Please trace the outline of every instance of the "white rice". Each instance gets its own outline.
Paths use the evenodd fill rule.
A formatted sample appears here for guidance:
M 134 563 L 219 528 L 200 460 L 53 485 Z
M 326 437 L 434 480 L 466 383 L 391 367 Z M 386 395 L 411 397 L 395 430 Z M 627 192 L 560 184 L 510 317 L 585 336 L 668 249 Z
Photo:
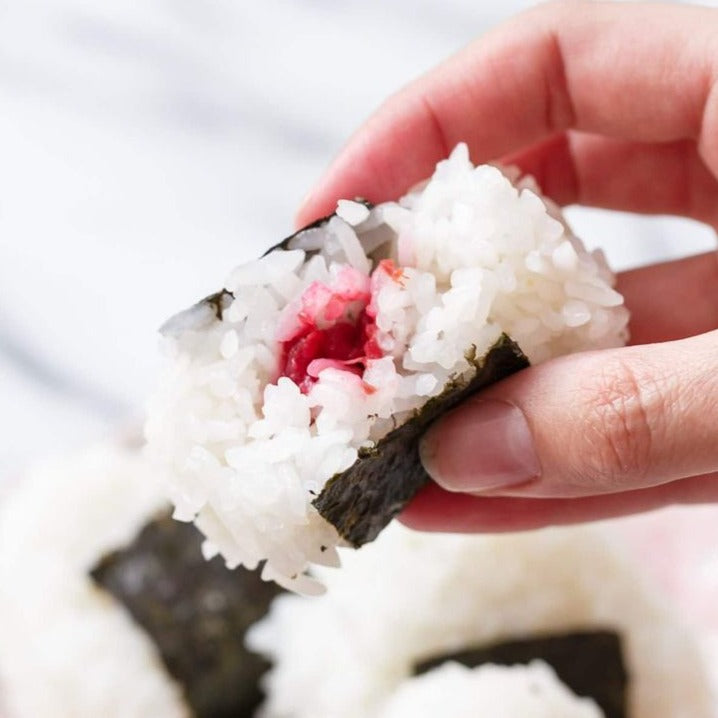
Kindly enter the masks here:
M 328 479 L 352 465 L 360 448 L 374 443 L 443 388 L 449 379 L 470 369 L 465 354 L 473 346 L 481 357 L 504 331 L 515 339 L 533 363 L 570 352 L 621 345 L 626 339 L 627 314 L 620 295 L 612 289 L 613 278 L 599 254 L 589 255 L 561 220 L 557 208 L 541 198 L 529 180 L 514 184 L 495 166 L 472 167 L 465 145 L 459 145 L 449 159 L 439 164 L 431 181 L 399 201 L 369 209 L 360 203 L 341 201 L 336 216 L 323 226 L 300 234 L 289 251 L 277 251 L 232 271 L 224 287 L 233 293 L 218 321 L 211 306 L 204 304 L 168 324 L 164 346 L 170 358 L 168 371 L 150 405 L 146 432 L 151 454 L 168 485 L 177 519 L 195 522 L 207 537 L 206 555 L 221 553 L 228 565 L 253 568 L 266 559 L 263 575 L 299 592 L 318 592 L 321 588 L 305 573 L 310 563 L 336 565 L 340 538 L 311 504 Z M 324 288 L 309 302 L 327 312 L 331 293 L 352 290 L 369 294 L 383 357 L 368 360 L 361 378 L 332 362 L 314 366 L 319 377 L 306 394 L 288 377 L 279 378 L 280 342 L 297 332 L 298 312 L 318 281 Z M 400 277 L 388 267 L 369 276 L 370 264 L 365 253 L 382 245 L 400 268 Z
M 0 709 L 4 718 L 189 718 L 180 690 L 167 673 L 152 642 L 115 599 L 96 587 L 87 572 L 103 554 L 129 542 L 148 518 L 165 503 L 158 495 L 157 483 L 139 453 L 108 445 L 95 447 L 77 456 L 34 469 L 7 498 L 0 509 Z
M 592 700 L 577 697 L 561 683 L 552 669 L 543 662 L 536 661 L 526 666 L 519 665 L 510 667 L 487 665 L 472 669 L 449 662 L 421 676 L 411 678 L 401 684 L 380 711 L 377 718 L 478 718 L 604 718 L 604 714 Z
M 328 588 L 326 595 L 309 600 L 288 594 L 275 600 L 269 615 L 249 631 L 248 646 L 265 654 L 276 666 L 264 677 L 269 698 L 260 714 L 264 718 L 364 718 L 374 716 L 411 675 L 415 662 L 499 641 L 579 630 L 606 629 L 620 632 L 630 681 L 628 713 L 632 718 L 713 718 L 713 703 L 705 665 L 693 637 L 663 603 L 655 588 L 644 583 L 638 568 L 625 560 L 620 545 L 615 546 L 596 529 L 576 528 L 546 530 L 532 533 L 489 537 L 413 533 L 397 524 L 388 527 L 375 542 L 355 551 L 342 551 L 343 570 L 317 569 Z

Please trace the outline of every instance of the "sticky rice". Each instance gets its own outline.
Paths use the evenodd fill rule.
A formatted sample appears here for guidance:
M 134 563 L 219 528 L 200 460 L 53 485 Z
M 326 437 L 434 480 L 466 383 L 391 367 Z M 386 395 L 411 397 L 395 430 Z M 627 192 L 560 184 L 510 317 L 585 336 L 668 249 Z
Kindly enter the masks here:
M 398 688 L 380 711 L 377 718 L 435 718 L 440 715 L 449 718 L 476 718 L 480 716 L 487 718 L 605 718 L 604 714 L 592 700 L 576 696 L 562 684 L 550 667 L 538 660 L 526 666 L 519 665 L 510 667 L 489 665 L 471 669 L 455 663 L 448 663 L 422 676 L 408 679 Z
M 341 482 L 360 461 L 457 384 L 470 382 L 502 337 L 510 337 L 533 364 L 569 352 L 617 346 L 625 342 L 627 314 L 600 253 L 588 254 L 531 180 L 491 166 L 472 166 L 465 146 L 460 144 L 427 182 L 398 201 L 372 207 L 359 202 L 339 201 L 336 214 L 298 233 L 260 259 L 232 270 L 223 290 L 169 321 L 163 330 L 169 368 L 150 405 L 146 431 L 151 457 L 167 484 L 178 520 L 194 521 L 206 537 L 206 556 L 221 554 L 229 567 L 264 564 L 263 575 L 297 592 L 316 593 L 322 589 L 306 572 L 310 564 L 337 565 L 336 546 L 368 542 L 428 478 L 415 457 L 415 441 L 404 451 L 416 459 L 412 485 L 381 509 L 381 523 L 358 535 L 344 530 L 341 514 L 372 512 L 361 483 L 342 488 Z M 339 522 L 325 508 L 328 488 L 339 494 Z

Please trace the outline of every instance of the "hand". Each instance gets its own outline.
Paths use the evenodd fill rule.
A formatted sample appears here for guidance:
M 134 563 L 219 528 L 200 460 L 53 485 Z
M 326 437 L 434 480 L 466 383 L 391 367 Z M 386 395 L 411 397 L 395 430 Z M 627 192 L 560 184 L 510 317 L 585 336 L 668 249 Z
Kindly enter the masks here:
M 718 226 L 718 10 L 664 5 L 570 2 L 545 4 L 513 19 L 391 98 L 356 134 L 326 173 L 298 215 L 300 225 L 332 210 L 337 198 L 362 196 L 374 201 L 395 198 L 420 179 L 459 141 L 468 142 L 475 163 L 498 158 L 533 174 L 547 195 L 564 204 L 577 203 L 648 213 L 680 214 Z M 718 268 L 717 256 L 710 254 L 621 274 L 618 284 L 632 313 L 632 347 L 563 357 L 529 369 L 486 390 L 438 422 L 423 439 L 422 458 L 435 483 L 428 486 L 404 512 L 403 521 L 415 528 L 452 531 L 513 530 L 614 516 L 668 504 L 718 500 Z

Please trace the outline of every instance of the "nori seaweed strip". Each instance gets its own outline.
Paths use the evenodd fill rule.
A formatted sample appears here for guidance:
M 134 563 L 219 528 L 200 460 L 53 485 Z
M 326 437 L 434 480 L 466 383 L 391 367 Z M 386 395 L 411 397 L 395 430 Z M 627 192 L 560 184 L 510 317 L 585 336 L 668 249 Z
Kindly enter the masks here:
M 223 289 L 206 297 L 184 310 L 172 316 L 163 323 L 159 329 L 160 334 L 173 334 L 182 331 L 192 325 L 196 329 L 214 320 L 221 320 L 224 312 L 228 305 L 230 300 L 234 298 L 233 292 Z M 212 308 L 211 316 L 206 316 L 205 307 Z
M 468 379 L 456 379 L 448 385 L 440 395 L 429 400 L 411 419 L 379 441 L 375 447 L 360 451 L 358 460 L 348 469 L 330 479 L 313 503 L 323 517 L 332 524 L 346 541 L 357 547 L 373 540 L 429 479 L 419 459 L 418 446 L 420 438 L 433 421 L 476 392 L 528 366 L 529 362 L 516 343 L 504 333 L 484 357 L 477 359 L 472 352 L 467 357 L 475 368 L 475 373 Z
M 213 307 L 216 318 L 221 320 L 228 298 L 234 299 L 233 293 L 223 288 L 222 290 L 207 297 L 200 301 L 201 304 L 208 303 Z
M 276 250 L 289 250 L 290 242 L 306 231 L 318 228 L 327 223 L 336 214 L 332 213 L 332 214 L 322 217 L 307 225 L 291 235 L 285 238 L 268 249 L 260 256 L 264 257 Z M 317 252 L 307 252 L 307 256 L 311 256 Z
M 413 673 L 417 675 L 430 671 L 448 661 L 455 661 L 471 668 L 485 664 L 511 665 L 528 663 L 536 659 L 540 659 L 551 665 L 562 682 L 579 696 L 592 698 L 601 708 L 607 718 L 627 718 L 627 687 L 629 677 L 625 666 L 620 636 L 613 631 L 586 631 L 503 642 L 488 646 L 435 657 L 416 663 Z
M 131 545 L 106 556 L 91 572 L 92 578 L 125 606 L 135 620 L 150 636 L 156 645 L 168 671 L 183 688 L 187 702 L 197 718 L 250 718 L 263 699 L 258 683 L 260 677 L 269 667 L 268 663 L 245 648 L 243 643 L 246 630 L 265 615 L 272 599 L 282 591 L 275 583 L 262 581 L 258 571 L 251 572 L 245 569 L 228 570 L 219 557 L 206 562 L 201 553 L 202 537 L 194 525 L 176 521 L 165 515 L 147 524 Z

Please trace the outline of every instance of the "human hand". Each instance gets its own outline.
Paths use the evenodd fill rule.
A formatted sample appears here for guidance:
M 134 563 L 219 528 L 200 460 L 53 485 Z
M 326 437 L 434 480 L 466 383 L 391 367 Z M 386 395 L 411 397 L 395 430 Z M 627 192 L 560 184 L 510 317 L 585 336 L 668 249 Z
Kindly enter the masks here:
M 389 100 L 352 138 L 299 211 L 299 225 L 331 211 L 338 197 L 362 196 L 374 201 L 397 197 L 422 177 L 459 141 L 468 142 L 475 163 L 499 158 L 535 176 L 544 193 L 562 204 L 575 203 L 641 212 L 685 215 L 718 227 L 718 11 L 668 5 L 571 2 L 546 4 L 523 14 L 484 37 Z M 456 531 L 513 530 L 620 515 L 668 504 L 718 500 L 718 263 L 713 253 L 621 274 L 617 283 L 632 313 L 632 347 L 563 357 L 526 370 L 486 390 L 438 422 L 423 439 L 422 458 L 436 484 L 430 484 L 403 513 L 404 522 L 419 529 Z

